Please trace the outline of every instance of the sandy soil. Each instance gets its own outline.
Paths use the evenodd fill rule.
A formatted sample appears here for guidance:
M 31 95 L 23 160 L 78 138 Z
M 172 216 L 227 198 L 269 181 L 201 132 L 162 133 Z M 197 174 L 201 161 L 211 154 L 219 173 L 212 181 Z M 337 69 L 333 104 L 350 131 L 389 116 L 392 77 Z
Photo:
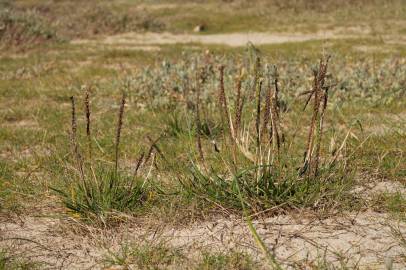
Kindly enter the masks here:
M 101 262 L 108 249 L 118 251 L 120 243 L 129 242 L 139 243 L 158 242 L 163 241 L 171 246 L 181 249 L 190 256 L 202 250 L 218 251 L 241 250 L 251 254 L 256 258 L 260 258 L 261 254 L 255 245 L 244 221 L 236 218 L 221 218 L 215 221 L 199 222 L 183 228 L 176 227 L 166 224 L 151 224 L 144 222 L 133 222 L 125 224 L 113 231 L 107 231 L 95 230 L 91 233 L 81 234 L 73 228 L 78 224 L 69 225 L 61 219 L 27 217 L 23 219 L 2 220 L 0 227 L 0 233 L 2 246 L 12 247 L 20 253 L 36 261 L 43 261 L 48 269 L 58 268 L 67 269 L 101 269 Z M 396 270 L 406 266 L 404 256 L 406 252 L 406 247 L 402 246 L 396 233 L 406 234 L 406 224 L 390 220 L 386 214 L 370 212 L 348 213 L 326 219 L 320 219 L 315 216 L 291 215 L 283 215 L 256 221 L 255 226 L 267 245 L 274 251 L 278 259 L 291 269 L 294 265 L 309 266 L 313 262 L 325 257 L 330 261 L 338 265 L 343 258 L 349 265 L 354 267 L 358 265 L 361 269 L 383 269 L 385 264 L 392 263 Z

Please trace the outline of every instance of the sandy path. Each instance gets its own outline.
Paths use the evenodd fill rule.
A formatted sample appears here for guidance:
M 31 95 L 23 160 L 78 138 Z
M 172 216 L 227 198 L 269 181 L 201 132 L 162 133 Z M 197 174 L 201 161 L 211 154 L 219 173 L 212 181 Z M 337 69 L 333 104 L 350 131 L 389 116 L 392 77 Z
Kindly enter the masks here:
M 334 39 L 355 37 L 352 35 L 337 34 L 335 31 L 325 31 L 312 34 L 289 33 L 283 34 L 261 33 L 257 32 L 247 33 L 234 33 L 222 34 L 202 35 L 182 34 L 160 33 L 127 33 L 118 35 L 110 36 L 98 41 L 82 40 L 76 40 L 72 42 L 75 44 L 81 44 L 94 43 L 112 45 L 116 44 L 123 45 L 134 45 L 138 46 L 157 45 L 186 44 L 192 43 L 207 44 L 225 45 L 233 47 L 245 46 L 249 41 L 256 45 L 273 44 L 277 44 L 291 42 L 302 42 L 312 40 Z
M 257 32 L 235 33 L 213 34 L 174 34 L 166 32 L 162 33 L 154 33 L 150 32 L 142 33 L 138 33 L 132 32 L 110 36 L 94 40 L 81 39 L 72 41 L 71 44 L 88 45 L 102 45 L 113 46 L 118 49 L 128 49 L 150 51 L 154 51 L 159 50 L 161 45 L 190 44 L 215 45 L 222 45 L 232 47 L 244 47 L 250 42 L 256 45 L 278 44 L 289 43 L 296 43 L 309 41 L 366 38 L 377 39 L 368 28 L 336 28 L 338 29 L 320 31 L 315 33 L 275 33 Z M 379 51 L 385 50 L 390 52 L 393 46 L 406 44 L 406 35 L 384 35 L 379 37 L 379 41 L 385 42 L 378 47 Z M 363 46 L 353 46 L 356 51 L 363 51 L 377 49 L 373 47 Z
M 282 33 L 258 32 L 241 32 L 231 33 L 209 34 L 187 34 L 175 34 L 167 32 L 159 33 L 148 32 L 140 33 L 132 32 L 109 36 L 96 40 L 91 40 L 81 39 L 72 41 L 73 44 L 97 44 L 130 46 L 144 46 L 150 48 L 147 46 L 160 45 L 185 44 L 195 43 L 202 44 L 207 44 L 224 45 L 232 47 L 238 47 L 245 46 L 249 41 L 256 45 L 277 44 L 293 42 L 303 42 L 313 40 L 317 40 L 336 39 L 364 37 L 371 35 L 371 28 L 358 26 L 360 27 L 338 27 L 331 29 L 326 29 L 311 33 L 290 32 Z

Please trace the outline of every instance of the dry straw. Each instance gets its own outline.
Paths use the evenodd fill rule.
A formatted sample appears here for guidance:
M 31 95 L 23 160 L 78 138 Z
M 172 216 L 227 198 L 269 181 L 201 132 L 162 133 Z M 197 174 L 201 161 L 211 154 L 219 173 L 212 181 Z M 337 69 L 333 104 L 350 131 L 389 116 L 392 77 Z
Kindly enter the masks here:
M 197 147 L 199 156 L 202 163 L 205 164 L 205 162 L 204 153 L 202 148 L 201 131 L 201 126 L 202 128 L 201 121 L 200 111 L 201 99 L 201 88 L 206 79 L 205 76 L 204 69 L 201 69 L 196 75 L 196 83 L 195 81 L 196 88 L 196 102 L 195 111 L 196 115 L 195 122 L 196 127 Z

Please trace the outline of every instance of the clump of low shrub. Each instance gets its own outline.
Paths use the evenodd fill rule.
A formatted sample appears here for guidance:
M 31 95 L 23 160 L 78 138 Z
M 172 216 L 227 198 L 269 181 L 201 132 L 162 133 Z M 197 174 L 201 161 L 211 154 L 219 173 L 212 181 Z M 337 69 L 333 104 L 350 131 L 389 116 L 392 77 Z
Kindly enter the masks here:
M 55 30 L 42 18 L 38 12 L 32 11 L 22 11 L 10 8 L 6 8 L 0 11 L 0 47 L 12 47 L 29 48 L 41 43 L 52 40 L 55 41 L 57 38 Z

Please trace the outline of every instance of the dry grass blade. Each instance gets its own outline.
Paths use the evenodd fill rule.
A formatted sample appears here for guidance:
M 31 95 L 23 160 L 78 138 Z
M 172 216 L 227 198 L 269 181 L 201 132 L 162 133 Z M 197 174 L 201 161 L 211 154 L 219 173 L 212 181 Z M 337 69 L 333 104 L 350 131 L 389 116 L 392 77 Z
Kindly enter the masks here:
M 151 144 L 151 148 L 154 149 L 155 149 L 155 150 L 165 161 L 165 155 L 164 157 L 163 153 L 158 146 L 158 141 L 163 137 L 162 135 L 160 136 L 155 140 L 154 140 L 149 136 L 147 136 L 147 138 Z M 150 152 L 151 154 L 151 151 Z
M 256 100 L 256 120 L 255 124 L 256 132 L 256 137 L 257 147 L 261 146 L 260 145 L 261 139 L 260 129 L 261 121 L 261 109 L 262 97 L 261 93 L 262 87 L 262 80 L 260 80 L 257 85 Z
M 118 172 L 119 156 L 119 146 L 120 142 L 121 134 L 123 123 L 123 117 L 126 99 L 125 93 L 123 93 L 121 101 L 120 106 L 118 117 L 117 127 L 116 131 L 115 150 L 115 169 L 116 173 Z
M 270 81 L 272 80 L 268 79 L 267 81 L 268 81 L 267 89 L 265 99 L 265 106 L 263 112 L 263 124 L 262 129 L 261 136 L 263 140 L 266 140 L 268 132 L 268 126 L 270 118 L 271 110 L 271 103 L 272 87 Z
M 254 74 L 254 78 L 250 95 L 250 101 L 252 101 L 255 97 L 257 93 L 257 85 L 259 81 L 260 77 L 261 61 L 260 57 L 259 56 L 255 56 L 255 61 L 253 69 Z M 256 50 L 255 47 L 254 50 Z
M 281 136 L 280 138 L 280 127 L 278 109 L 278 103 L 277 86 L 277 79 L 275 79 L 275 84 L 274 82 L 275 87 L 275 91 L 273 93 L 271 100 L 271 142 L 274 155 L 278 158 L 279 158 L 280 152 Z
M 225 66 L 221 65 L 219 67 L 219 83 L 218 98 L 218 102 L 220 110 L 220 114 L 222 123 L 220 124 L 224 125 L 225 120 L 224 111 L 224 105 L 226 102 L 225 98 L 224 81 L 224 67 Z
M 150 136 L 147 136 L 148 141 L 149 139 L 150 145 L 150 146 L 144 162 L 143 164 L 145 164 L 149 161 L 153 154 L 154 150 L 156 151 L 164 158 L 163 154 L 157 146 L 158 141 L 162 138 L 162 135 L 160 135 L 157 139 L 153 140 Z
M 89 158 L 91 161 L 92 157 L 91 136 L 91 119 L 90 100 L 90 87 L 86 89 L 84 101 L 85 108 L 86 126 L 86 134 L 88 142 L 88 146 Z
M 205 79 L 205 77 L 204 70 L 201 70 L 200 74 L 197 74 L 196 79 L 196 100 L 195 111 L 196 115 L 195 120 L 196 129 L 197 147 L 199 155 L 200 158 L 203 165 L 205 161 L 204 154 L 202 147 L 201 136 L 201 126 L 202 128 L 201 121 L 200 113 L 201 97 L 201 83 L 204 83 Z
M 227 123 L 229 129 L 231 140 L 232 141 L 233 141 L 235 137 L 233 125 L 231 120 L 228 106 L 227 99 L 225 92 L 224 83 L 224 66 L 220 64 L 219 69 L 219 80 L 220 84 L 219 89 L 219 106 L 221 110 L 222 124 Z
M 145 155 L 145 154 L 143 151 L 137 161 L 134 171 L 134 177 L 136 177 L 138 173 L 139 170 L 143 164 L 144 159 Z
M 72 141 L 76 146 L 77 140 L 77 125 L 76 112 L 76 108 L 74 96 L 72 96 L 70 97 L 71 103 L 71 134 L 73 141 Z

